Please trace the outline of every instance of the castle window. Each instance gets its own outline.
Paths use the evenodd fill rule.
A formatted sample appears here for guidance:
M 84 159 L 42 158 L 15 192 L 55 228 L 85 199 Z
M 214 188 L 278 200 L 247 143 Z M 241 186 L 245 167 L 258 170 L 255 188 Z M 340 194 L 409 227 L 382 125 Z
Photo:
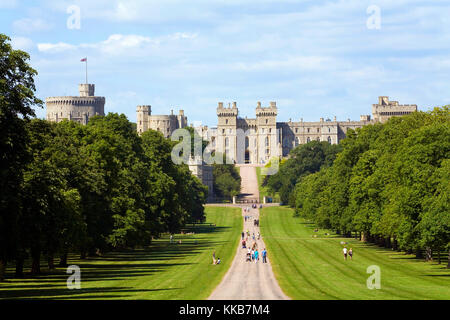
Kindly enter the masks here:
M 271 128 L 269 128 L 269 133 L 271 133 Z
M 295 128 L 295 133 L 298 133 L 298 128 Z
M 265 121 L 266 125 L 268 123 L 268 119 L 266 119 Z
M 265 146 L 269 146 L 269 137 L 266 137 L 265 140 Z
M 310 128 L 307 128 L 307 132 L 309 133 L 310 132 Z
M 228 119 L 226 119 L 226 124 L 228 124 Z
M 309 143 L 311 141 L 309 136 L 308 138 L 307 136 L 307 143 Z
M 222 134 L 225 134 L 225 129 L 222 129 Z
M 263 127 L 261 132 L 264 133 L 264 129 Z
M 320 128 L 317 128 L 317 132 L 319 133 L 320 132 Z
M 271 152 L 270 151 L 269 149 L 266 149 L 266 153 L 267 155 Z
M 299 139 L 297 136 L 295 139 L 295 146 L 298 146 L 299 144 Z
M 229 145 L 229 139 L 227 136 L 225 139 L 225 147 L 228 147 Z
M 330 136 L 329 135 L 327 141 L 328 139 L 328 143 L 330 143 L 331 145 L 332 141 Z
M 328 131 L 331 132 L 331 128 L 328 128 Z

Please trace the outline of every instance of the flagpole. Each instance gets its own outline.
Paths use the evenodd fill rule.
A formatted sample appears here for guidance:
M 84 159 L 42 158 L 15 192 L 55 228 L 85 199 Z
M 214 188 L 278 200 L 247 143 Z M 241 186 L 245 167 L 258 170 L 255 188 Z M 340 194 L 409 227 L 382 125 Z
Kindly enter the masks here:
M 87 57 L 85 63 L 86 61 L 86 84 L 88 84 L 88 80 L 87 67 Z

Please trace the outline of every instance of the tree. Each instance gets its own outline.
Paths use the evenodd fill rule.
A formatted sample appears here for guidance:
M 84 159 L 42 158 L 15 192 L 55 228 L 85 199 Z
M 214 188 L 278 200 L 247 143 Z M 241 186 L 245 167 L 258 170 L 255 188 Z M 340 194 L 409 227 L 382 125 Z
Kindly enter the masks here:
M 33 107 L 40 107 L 43 103 L 35 95 L 35 89 L 34 78 L 38 73 L 28 65 L 29 55 L 23 51 L 13 50 L 10 44 L 10 38 L 0 33 L 0 281 L 3 280 L 7 261 L 15 256 L 18 231 L 18 220 L 20 213 L 20 206 L 19 189 L 23 178 L 22 167 L 30 160 L 27 150 L 27 136 L 25 132 L 25 122 L 34 115 Z
M 290 152 L 290 156 L 288 160 L 280 164 L 279 170 L 275 175 L 265 176 L 264 185 L 267 185 L 272 193 L 279 192 L 281 203 L 289 203 L 293 208 L 295 205 L 295 199 L 291 195 L 295 185 L 299 180 L 303 176 L 317 172 L 323 167 L 327 167 L 331 166 L 337 154 L 342 148 L 338 145 L 334 145 L 324 142 L 313 141 L 306 144 L 298 146 Z
M 240 194 L 241 186 L 241 178 L 237 170 L 233 164 L 229 164 L 228 165 L 224 155 L 223 158 L 223 164 L 213 164 L 213 186 L 216 196 L 223 199 L 225 198 L 229 199 Z

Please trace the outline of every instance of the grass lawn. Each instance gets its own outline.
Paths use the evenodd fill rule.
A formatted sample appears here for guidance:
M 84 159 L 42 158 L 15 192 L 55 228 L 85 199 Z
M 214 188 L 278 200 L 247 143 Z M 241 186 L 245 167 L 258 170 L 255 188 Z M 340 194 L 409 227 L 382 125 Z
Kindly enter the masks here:
M 315 226 L 300 218 L 294 218 L 292 209 L 285 207 L 270 207 L 262 209 L 261 222 L 261 232 L 268 250 L 268 256 L 271 261 L 274 273 L 283 291 L 293 299 L 450 299 L 450 270 L 446 268 L 445 256 L 440 266 L 437 262 L 427 262 L 417 259 L 413 256 L 372 245 L 363 243 L 354 239 L 342 238 L 335 234 L 325 235 L 329 231 L 321 230 L 314 232 Z M 372 265 L 380 266 L 381 273 L 381 289 L 368 289 L 366 283 L 367 279 L 371 274 L 366 273 L 366 268 Z M 353 247 L 353 260 L 344 260 L 341 241 L 348 242 L 347 248 Z
M 158 299 L 162 300 L 179 299 L 206 299 L 220 282 L 233 260 L 242 227 L 241 209 L 237 208 L 217 207 L 206 207 L 207 219 L 206 223 L 192 228 L 187 232 L 194 231 L 196 235 L 175 235 L 174 240 L 182 240 L 181 244 L 176 243 L 170 244 L 169 235 L 154 241 L 150 248 L 143 250 L 127 251 L 111 253 L 101 257 L 84 260 L 79 260 L 75 255 L 68 260 L 69 264 L 78 265 L 81 269 L 81 290 L 69 290 L 66 286 L 67 276 L 65 268 L 59 268 L 54 272 L 49 274 L 44 267 L 44 275 L 39 277 L 20 279 L 12 279 L 14 270 L 11 265 L 7 272 L 7 281 L 0 284 L 0 298 L 67 299 Z M 212 265 L 212 253 L 214 249 L 223 262 L 219 265 Z
M 278 203 L 279 203 L 279 196 L 278 194 L 272 195 L 269 193 L 268 188 L 267 186 L 262 186 L 263 181 L 265 176 L 262 173 L 263 167 L 256 167 L 255 166 L 258 183 L 260 197 L 260 201 L 262 204 L 264 196 L 272 197 L 273 198 L 273 202 Z

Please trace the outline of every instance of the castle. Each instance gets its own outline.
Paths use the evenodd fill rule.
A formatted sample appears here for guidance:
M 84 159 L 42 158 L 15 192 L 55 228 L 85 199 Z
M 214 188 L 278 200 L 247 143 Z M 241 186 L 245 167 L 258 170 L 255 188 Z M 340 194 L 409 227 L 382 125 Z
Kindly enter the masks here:
M 361 115 L 359 121 L 337 121 L 335 116 L 333 120 L 321 118 L 315 122 L 306 122 L 301 119 L 297 122 L 277 122 L 278 111 L 276 102 L 270 102 L 269 106 L 264 107 L 258 102 L 255 111 L 256 118 L 240 117 L 236 102 L 224 108 L 223 102 L 219 102 L 216 111 L 218 119 L 217 127 L 199 126 L 194 128 L 203 139 L 209 142 L 208 149 L 212 152 L 224 154 L 228 160 L 234 163 L 265 164 L 273 157 L 286 157 L 292 149 L 299 145 L 314 141 L 326 141 L 332 144 L 336 144 L 346 137 L 347 131 L 378 122 L 382 123 L 395 116 L 401 116 L 417 111 L 417 105 L 401 105 L 396 101 L 389 101 L 388 96 L 380 96 L 377 104 L 372 104 L 372 115 Z M 104 116 L 105 97 L 94 96 L 95 90 L 95 84 L 79 84 L 79 96 L 50 97 L 46 99 L 47 111 L 46 118 L 50 121 L 59 122 L 66 119 L 86 125 L 91 117 L 98 115 Z M 187 118 L 182 110 L 175 116 L 172 110 L 170 115 L 151 115 L 151 105 L 139 105 L 137 109 L 137 133 L 141 134 L 150 129 L 161 132 L 168 139 L 176 129 L 187 127 Z M 202 181 L 209 189 L 208 201 L 212 201 L 213 193 L 213 184 L 212 167 L 207 165 L 201 158 L 191 158 L 188 163 L 190 171 Z
M 204 140 L 209 141 L 209 147 L 211 152 L 215 151 L 224 154 L 232 163 L 266 164 L 272 157 L 286 157 L 292 149 L 301 144 L 307 143 L 314 140 L 319 141 L 326 141 L 332 144 L 336 144 L 346 137 L 346 132 L 350 129 L 356 129 L 372 123 L 387 121 L 390 117 L 406 115 L 417 110 L 417 105 L 401 105 L 396 101 L 389 101 L 388 96 L 380 96 L 377 104 L 372 105 L 372 120 L 370 115 L 361 115 L 359 121 L 337 121 L 335 116 L 333 120 L 321 118 L 315 122 L 306 122 L 301 119 L 297 122 L 277 122 L 277 109 L 276 102 L 270 102 L 269 107 L 262 107 L 259 101 L 255 110 L 256 118 L 241 118 L 235 101 L 228 107 L 224 107 L 222 102 L 218 103 L 217 111 L 218 123 L 217 128 L 209 128 L 205 126 L 195 127 L 196 131 Z
M 151 105 L 141 105 L 137 107 L 137 130 L 139 134 L 141 134 L 146 131 L 150 129 L 161 132 L 168 139 L 176 129 L 181 128 L 185 128 L 187 125 L 187 118 L 184 114 L 184 110 L 179 110 L 179 115 L 174 115 L 172 109 L 170 115 L 151 115 Z
M 46 120 L 54 122 L 60 122 L 67 119 L 68 120 L 75 121 L 85 125 L 91 117 L 98 115 L 104 116 L 105 97 L 94 96 L 95 90 L 95 84 L 79 84 L 79 90 L 80 96 L 68 96 L 50 97 L 46 98 Z

